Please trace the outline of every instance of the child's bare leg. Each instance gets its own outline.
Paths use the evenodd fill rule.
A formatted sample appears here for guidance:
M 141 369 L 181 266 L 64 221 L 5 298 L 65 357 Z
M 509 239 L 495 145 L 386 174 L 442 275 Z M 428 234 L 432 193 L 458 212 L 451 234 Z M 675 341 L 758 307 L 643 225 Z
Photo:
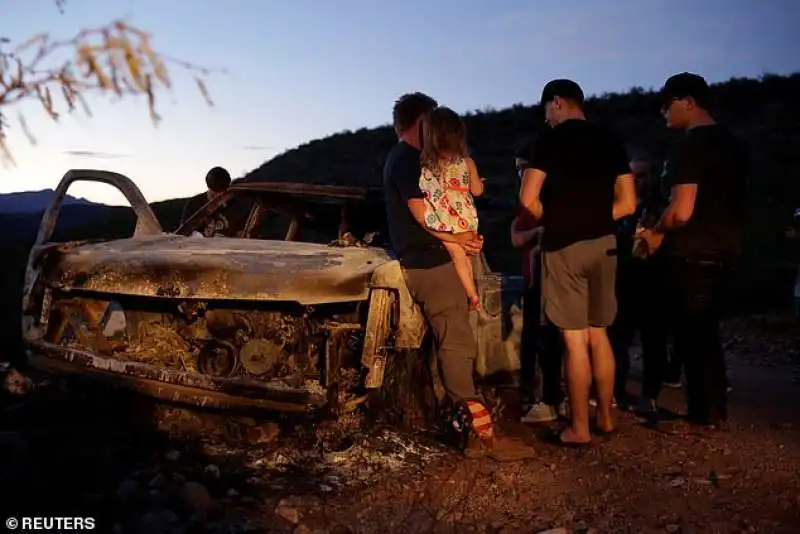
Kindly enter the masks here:
M 477 291 L 474 280 L 474 276 L 472 267 L 472 263 L 466 252 L 462 246 L 456 243 L 445 242 L 444 244 L 452 259 L 455 269 L 460 280 L 466 291 L 467 295 L 470 300 L 477 296 Z

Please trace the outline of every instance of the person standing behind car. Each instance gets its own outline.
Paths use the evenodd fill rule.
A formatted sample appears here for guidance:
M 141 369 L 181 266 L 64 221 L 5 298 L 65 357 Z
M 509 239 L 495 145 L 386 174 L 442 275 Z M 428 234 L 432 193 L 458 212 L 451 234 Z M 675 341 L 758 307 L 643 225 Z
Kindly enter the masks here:
M 208 202 L 220 194 L 224 193 L 230 186 L 232 181 L 229 173 L 225 168 L 217 166 L 208 171 L 205 179 L 207 187 L 207 192 L 197 195 L 187 200 L 184 204 L 181 216 L 181 225 L 185 223 L 194 213 Z M 224 211 L 222 206 L 198 231 L 205 237 L 225 236 L 230 228 L 230 222 Z
M 522 266 L 525 288 L 523 303 L 523 322 L 520 347 L 521 377 L 521 390 L 524 405 L 530 406 L 527 412 L 522 418 L 521 423 L 537 423 L 557 420 L 564 395 L 561 387 L 562 363 L 560 342 L 557 329 L 551 324 L 543 324 L 541 313 L 541 241 L 544 229 L 524 207 L 520 207 L 511 225 L 511 241 L 513 246 L 520 249 L 522 253 Z M 526 143 L 520 147 L 515 155 L 515 165 L 520 181 L 529 163 L 533 147 L 533 143 Z M 535 392 L 537 368 L 541 370 L 542 398 L 537 401 Z
M 666 309 L 667 295 L 665 289 L 667 276 L 663 254 L 659 253 L 648 257 L 638 257 L 635 253 L 635 232 L 640 228 L 649 228 L 656 224 L 666 204 L 661 190 L 659 177 L 653 173 L 651 161 L 636 158 L 631 163 L 636 182 L 637 198 L 637 211 L 633 220 L 633 230 L 629 226 L 619 244 L 620 256 L 625 255 L 627 259 L 618 273 L 618 283 L 620 307 L 626 309 L 618 315 L 619 325 L 615 324 L 612 340 L 617 364 L 616 395 L 627 407 L 650 420 L 658 414 L 657 401 L 666 370 L 668 355 L 668 334 L 669 320 Z M 629 360 L 629 347 L 637 329 L 640 335 L 644 376 L 640 398 L 636 399 L 624 388 L 628 378 Z

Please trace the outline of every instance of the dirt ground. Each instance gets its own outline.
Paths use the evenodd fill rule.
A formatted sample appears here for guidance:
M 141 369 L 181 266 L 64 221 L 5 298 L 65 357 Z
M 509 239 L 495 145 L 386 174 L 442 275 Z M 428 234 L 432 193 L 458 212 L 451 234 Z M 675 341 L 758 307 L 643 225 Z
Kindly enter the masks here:
M 464 459 L 430 438 L 405 434 L 383 427 L 339 433 L 335 438 L 319 439 L 324 432 L 293 421 L 264 422 L 198 414 L 107 391 L 65 389 L 59 381 L 21 378 L 6 366 L 5 389 L 0 397 L 0 499 L 3 516 L 92 516 L 99 532 L 134 533 L 253 532 L 342 533 L 504 532 L 689 533 L 800 532 L 800 324 L 792 318 L 754 317 L 733 321 L 725 325 L 731 394 L 731 431 L 716 437 L 667 435 L 642 426 L 628 413 L 617 412 L 618 434 L 587 451 L 559 450 L 538 440 L 539 427 L 511 427 L 537 448 L 538 459 L 505 464 Z M 674 410 L 682 409 L 683 391 L 664 390 L 663 405 Z M 631 391 L 638 392 L 640 363 L 634 351 Z M 187 438 L 187 427 L 204 438 Z

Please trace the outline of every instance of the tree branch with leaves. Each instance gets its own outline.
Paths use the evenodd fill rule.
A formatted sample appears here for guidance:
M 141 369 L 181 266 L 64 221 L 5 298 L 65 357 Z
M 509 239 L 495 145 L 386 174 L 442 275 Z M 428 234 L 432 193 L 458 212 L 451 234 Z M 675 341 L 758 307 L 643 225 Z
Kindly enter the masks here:
M 9 39 L 0 37 L 0 157 L 5 163 L 14 161 L 7 145 L 7 134 L 9 127 L 7 108 L 26 99 L 36 99 L 50 118 L 58 122 L 64 108 L 70 114 L 79 107 L 90 117 L 91 111 L 85 97 L 92 92 L 122 97 L 145 96 L 150 117 L 156 126 L 161 119 L 156 108 L 158 90 L 172 87 L 167 65 L 177 66 L 190 72 L 194 77 L 198 89 L 208 104 L 213 105 L 205 84 L 205 79 L 212 71 L 208 69 L 160 54 L 152 48 L 150 35 L 122 21 L 115 21 L 105 27 L 82 30 L 70 39 L 53 40 L 48 33 L 41 33 L 12 48 Z M 19 123 L 26 136 L 34 141 L 23 115 L 19 113 Z M 64 0 L 56 0 L 57 6 L 62 10 Z

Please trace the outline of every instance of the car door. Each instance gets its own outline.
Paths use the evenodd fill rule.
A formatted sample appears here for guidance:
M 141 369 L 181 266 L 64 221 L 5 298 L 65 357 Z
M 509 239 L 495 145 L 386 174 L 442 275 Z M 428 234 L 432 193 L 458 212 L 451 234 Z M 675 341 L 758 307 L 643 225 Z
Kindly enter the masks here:
M 522 276 L 499 273 L 491 271 L 482 253 L 474 263 L 477 285 L 485 320 L 479 320 L 477 314 L 471 314 L 471 322 L 475 332 L 478 349 L 478 357 L 476 363 L 476 371 L 484 382 L 512 385 L 517 383 L 520 367 L 520 353 L 519 349 L 522 327 L 522 298 L 524 290 L 524 280 Z

